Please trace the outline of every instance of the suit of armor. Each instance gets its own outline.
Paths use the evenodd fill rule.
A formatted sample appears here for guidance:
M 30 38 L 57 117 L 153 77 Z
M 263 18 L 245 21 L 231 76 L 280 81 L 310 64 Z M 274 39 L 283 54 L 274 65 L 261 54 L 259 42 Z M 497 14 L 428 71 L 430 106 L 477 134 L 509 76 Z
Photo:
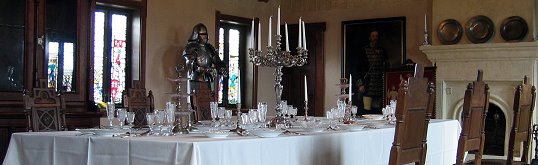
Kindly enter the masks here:
M 213 46 L 208 43 L 208 38 L 207 29 L 204 24 L 198 23 L 193 29 L 191 37 L 186 45 L 182 55 L 185 60 L 187 71 L 187 76 L 192 80 L 200 82 L 207 82 L 208 87 L 214 92 L 214 88 L 212 85 L 217 75 L 226 75 L 226 66 L 224 62 L 220 59 L 217 52 Z

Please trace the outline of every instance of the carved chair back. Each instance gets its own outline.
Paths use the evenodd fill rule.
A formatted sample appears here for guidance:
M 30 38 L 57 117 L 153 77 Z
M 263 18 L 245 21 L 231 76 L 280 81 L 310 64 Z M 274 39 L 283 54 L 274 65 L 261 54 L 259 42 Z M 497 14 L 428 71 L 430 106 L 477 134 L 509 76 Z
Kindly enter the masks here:
M 469 83 L 465 92 L 463 108 L 462 114 L 462 126 L 463 130 L 461 131 L 459 140 L 457 153 L 456 164 L 459 165 L 463 164 L 465 152 L 470 151 L 476 151 L 474 163 L 477 164 L 481 164 L 484 146 L 485 138 L 485 134 L 484 130 L 485 126 L 485 120 L 488 109 L 489 101 L 489 88 L 487 84 L 483 81 L 483 70 L 478 70 L 477 80 L 471 83 Z
M 426 144 L 426 138 L 428 126 L 432 111 L 433 111 L 434 97 L 435 96 L 433 83 L 429 83 L 427 78 L 423 77 L 423 68 L 417 64 L 415 67 L 415 73 L 414 77 L 410 77 L 407 81 L 402 81 L 398 93 L 396 111 L 396 128 L 393 145 L 391 149 L 389 164 L 392 165 L 397 165 L 410 163 L 421 164 L 425 163 L 427 145 Z
M 510 134 L 507 160 L 506 164 L 510 165 L 514 163 L 514 149 L 518 148 L 517 152 L 523 143 L 523 153 L 521 157 L 521 162 L 526 164 L 528 157 L 529 151 L 529 147 L 532 134 L 531 126 L 532 116 L 536 94 L 536 90 L 534 86 L 528 83 L 528 79 L 526 75 L 524 78 L 524 82 L 516 87 L 513 109 L 514 112 L 512 128 Z
M 128 112 L 134 112 L 135 114 L 134 126 L 137 127 L 142 127 L 146 125 L 147 125 L 146 114 L 147 113 L 153 112 L 154 108 L 154 98 L 151 89 L 148 94 L 147 96 L 146 93 L 146 89 L 142 87 L 141 86 L 140 82 L 138 80 L 134 80 L 133 83 L 133 87 L 128 89 L 127 90 L 123 95 L 124 99 L 124 105 L 127 109 Z
M 62 96 L 56 93 L 56 89 L 52 88 L 48 88 L 47 79 L 40 79 L 38 87 L 32 89 L 31 95 L 25 92 L 23 95 L 26 116 L 28 124 L 28 130 L 36 132 L 49 131 L 61 131 L 65 130 L 65 115 L 64 111 L 65 107 L 65 102 Z
M 205 83 L 201 82 L 197 82 L 195 83 L 196 87 L 193 93 L 194 95 L 192 99 L 193 99 L 193 110 L 195 110 L 195 120 L 199 121 L 202 120 L 207 120 L 211 119 L 211 117 L 210 102 L 215 101 L 216 101 L 216 99 L 215 94 L 211 92 L 211 90 Z

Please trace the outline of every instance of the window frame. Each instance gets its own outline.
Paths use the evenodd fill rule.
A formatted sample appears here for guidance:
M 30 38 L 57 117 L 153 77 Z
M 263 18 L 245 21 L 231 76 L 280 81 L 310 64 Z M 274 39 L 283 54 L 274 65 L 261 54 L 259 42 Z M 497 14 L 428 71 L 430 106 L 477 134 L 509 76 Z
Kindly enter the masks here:
M 249 37 L 253 34 L 249 34 L 250 29 L 252 20 L 235 16 L 221 14 L 218 10 L 216 13 L 216 18 L 215 41 L 215 45 L 219 45 L 220 33 L 220 28 L 224 28 L 225 34 L 229 32 L 225 29 L 232 29 L 229 27 L 232 27 L 239 30 L 241 35 L 240 34 L 239 57 L 239 67 L 240 73 L 239 78 L 241 89 L 241 91 L 237 91 L 240 93 L 242 106 L 245 106 L 245 100 L 248 100 L 245 97 L 246 92 L 243 91 L 247 90 L 246 78 L 247 74 L 247 62 L 248 55 L 247 46 Z M 236 108 L 238 104 L 229 104 L 228 101 L 228 91 L 227 93 L 229 76 L 223 80 L 223 102 L 218 105 L 228 108 Z M 227 67 L 229 67 L 228 50 L 228 35 L 224 35 L 224 57 L 223 62 L 225 62 Z M 255 81 L 258 78 L 254 78 Z M 218 100 L 218 94 L 217 97 Z
M 135 16 L 134 16 L 138 9 L 135 8 L 119 7 L 109 4 L 98 3 L 94 8 L 95 9 L 91 12 L 92 18 L 92 27 L 90 35 L 92 39 L 90 45 L 91 52 L 89 57 L 91 72 L 89 73 L 90 81 L 88 84 L 89 93 L 90 97 L 88 97 L 91 101 L 95 101 L 93 96 L 94 84 L 93 85 L 94 77 L 94 56 L 95 58 L 94 49 L 94 33 L 95 23 L 94 21 L 96 12 L 105 12 L 105 32 L 104 37 L 103 66 L 103 102 L 107 102 L 111 101 L 111 67 L 112 65 L 110 59 L 112 55 L 112 30 L 111 23 L 113 14 L 118 14 L 127 16 L 126 43 L 126 61 L 125 68 L 126 72 L 125 79 L 125 87 L 124 91 L 131 87 L 133 77 L 132 75 L 133 67 L 139 67 L 142 72 L 140 77 L 142 78 L 143 69 L 145 65 L 142 61 L 144 53 L 141 50 L 140 57 L 141 61 L 139 66 L 133 66 L 132 60 L 134 55 L 133 52 L 133 29 Z M 117 107 L 123 107 L 123 98 L 120 103 L 116 103 Z M 145 34 L 142 27 L 140 29 L 140 33 Z M 123 93 L 119 93 L 119 97 L 123 97 Z M 143 47 L 141 42 L 139 47 Z

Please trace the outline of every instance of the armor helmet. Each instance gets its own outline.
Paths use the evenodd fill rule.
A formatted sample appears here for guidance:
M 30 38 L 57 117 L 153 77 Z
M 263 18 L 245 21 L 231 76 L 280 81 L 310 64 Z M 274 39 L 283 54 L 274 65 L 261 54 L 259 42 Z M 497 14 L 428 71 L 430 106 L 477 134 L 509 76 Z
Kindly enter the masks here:
M 205 25 L 201 23 L 199 23 L 193 27 L 192 35 L 191 36 L 190 41 L 196 41 L 200 43 L 204 43 L 204 44 L 208 42 L 208 36 L 207 29 Z

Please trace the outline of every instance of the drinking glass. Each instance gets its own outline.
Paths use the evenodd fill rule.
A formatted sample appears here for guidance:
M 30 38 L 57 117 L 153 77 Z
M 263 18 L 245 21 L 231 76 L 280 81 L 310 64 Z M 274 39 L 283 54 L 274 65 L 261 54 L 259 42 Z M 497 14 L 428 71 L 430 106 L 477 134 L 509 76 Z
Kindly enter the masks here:
M 218 102 L 210 102 L 210 110 L 211 114 L 212 122 L 215 122 L 217 117 L 218 117 Z
M 224 122 L 225 112 L 225 110 L 226 112 L 225 107 L 218 107 L 218 112 L 217 116 L 219 121 Z
M 111 127 L 113 126 L 113 122 L 115 111 L 115 106 L 114 102 L 107 102 L 107 117 L 109 124 L 110 128 Z
M 154 134 L 155 130 L 154 131 L 155 119 L 155 114 L 153 113 L 146 113 L 146 120 L 151 133 L 152 134 Z
M 155 123 L 158 128 L 159 128 L 159 132 L 163 131 L 162 130 L 162 127 L 164 123 L 165 119 L 166 113 L 164 110 L 160 109 L 161 110 L 155 110 Z
M 281 100 L 281 105 L 280 105 L 282 110 L 281 113 L 282 116 L 286 116 L 284 115 L 287 114 L 287 100 Z
M 231 110 L 225 110 L 225 117 L 224 115 L 225 120 L 227 123 L 231 123 L 231 119 L 233 115 L 232 113 L 234 112 Z
M 119 121 L 119 125 L 122 130 L 125 122 L 126 117 L 127 119 L 127 112 L 125 108 L 118 108 L 117 111 L 117 117 Z
M 127 122 L 130 127 L 133 127 L 134 125 L 135 113 L 133 112 L 127 112 Z
M 351 106 L 352 117 L 355 118 L 357 113 L 358 107 L 356 106 Z
M 254 123 L 253 124 L 258 122 L 258 113 L 256 109 L 250 109 L 248 113 L 250 123 Z

